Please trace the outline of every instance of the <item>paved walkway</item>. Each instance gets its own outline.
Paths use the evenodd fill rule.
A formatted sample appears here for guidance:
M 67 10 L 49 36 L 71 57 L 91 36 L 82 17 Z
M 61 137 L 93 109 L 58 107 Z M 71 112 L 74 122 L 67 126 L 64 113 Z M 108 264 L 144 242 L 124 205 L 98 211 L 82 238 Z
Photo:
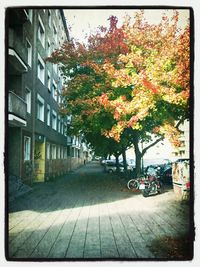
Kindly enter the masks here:
M 189 223 L 188 212 L 184 213 L 185 205 L 181 205 L 175 201 L 173 191 L 169 190 L 160 195 L 145 198 L 139 193 L 135 193 L 127 190 L 124 182 L 114 175 L 104 173 L 102 168 L 98 163 L 92 162 L 63 178 L 56 181 L 40 184 L 35 184 L 33 191 L 25 196 L 19 198 L 10 205 L 9 220 L 9 256 L 12 260 L 13 258 L 38 259 L 92 259 L 132 259 L 155 258 L 150 250 L 151 242 L 155 239 L 165 235 L 174 236 L 187 232 Z

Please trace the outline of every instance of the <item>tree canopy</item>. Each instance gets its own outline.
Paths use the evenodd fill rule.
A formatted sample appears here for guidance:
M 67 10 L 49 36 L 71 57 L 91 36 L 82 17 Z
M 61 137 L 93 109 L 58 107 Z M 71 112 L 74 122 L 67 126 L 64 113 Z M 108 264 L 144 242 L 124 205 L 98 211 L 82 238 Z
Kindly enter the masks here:
M 66 81 L 63 91 L 63 103 L 61 107 L 61 114 L 73 114 L 73 128 L 75 132 L 81 131 L 85 136 L 96 135 L 113 139 L 119 143 L 124 133 L 128 131 L 129 137 L 135 148 L 136 158 L 142 156 L 147 150 L 149 146 L 140 151 L 138 145 L 140 141 L 150 140 L 152 133 L 160 139 L 166 137 L 176 146 L 180 146 L 178 125 L 189 116 L 190 76 L 190 31 L 189 24 L 182 30 L 178 29 L 178 11 L 174 11 L 173 17 L 163 16 L 161 22 L 157 25 L 152 25 L 147 22 L 142 11 L 136 13 L 133 21 L 127 16 L 122 26 L 117 28 L 117 17 L 110 16 L 110 28 L 99 27 L 95 33 L 89 37 L 87 45 L 81 43 L 67 42 L 60 49 L 56 50 L 48 60 L 59 64 Z

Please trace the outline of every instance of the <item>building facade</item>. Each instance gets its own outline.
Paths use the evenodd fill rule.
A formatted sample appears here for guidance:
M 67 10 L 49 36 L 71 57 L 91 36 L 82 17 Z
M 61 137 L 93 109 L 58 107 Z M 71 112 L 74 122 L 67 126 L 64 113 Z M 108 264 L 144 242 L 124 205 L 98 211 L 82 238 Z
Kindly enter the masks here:
M 8 95 L 8 173 L 21 177 L 25 183 L 42 182 L 50 179 L 54 177 L 62 175 L 88 161 L 87 152 L 87 148 L 83 147 L 80 138 L 68 136 L 67 129 L 70 122 L 67 118 L 62 118 L 59 114 L 59 105 L 62 100 L 60 95 L 63 83 L 62 76 L 57 65 L 44 61 L 49 55 L 65 41 L 69 41 L 69 36 L 63 10 L 59 9 L 36 9 L 8 8 L 6 16 L 7 36 L 7 64 L 6 91 Z
M 179 128 L 181 131 L 181 135 L 179 139 L 181 143 L 180 147 L 174 149 L 172 153 L 172 155 L 174 158 L 181 159 L 189 159 L 190 157 L 190 148 L 189 144 L 190 140 L 189 131 L 190 131 L 189 126 L 190 128 L 189 120 L 185 120 L 179 127 Z

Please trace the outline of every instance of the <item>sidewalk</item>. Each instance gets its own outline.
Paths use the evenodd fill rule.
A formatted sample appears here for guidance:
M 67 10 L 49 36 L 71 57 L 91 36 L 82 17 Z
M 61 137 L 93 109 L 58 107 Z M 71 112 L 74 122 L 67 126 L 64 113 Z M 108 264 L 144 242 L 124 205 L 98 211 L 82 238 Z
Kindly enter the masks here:
M 56 181 L 40 184 L 35 184 L 33 189 L 30 193 L 16 200 L 10 205 L 9 220 L 9 255 L 10 259 L 81 259 L 117 259 L 122 260 L 134 259 L 138 260 L 143 259 L 154 259 L 155 255 L 151 251 L 151 247 L 152 241 L 167 235 L 173 237 L 187 233 L 189 225 L 188 206 L 182 205 L 176 201 L 172 190 L 167 191 L 160 195 L 145 198 L 140 194 L 126 190 L 125 184 L 122 183 L 117 176 L 104 173 L 102 168 L 98 163 L 92 162 L 75 171 L 67 176 Z

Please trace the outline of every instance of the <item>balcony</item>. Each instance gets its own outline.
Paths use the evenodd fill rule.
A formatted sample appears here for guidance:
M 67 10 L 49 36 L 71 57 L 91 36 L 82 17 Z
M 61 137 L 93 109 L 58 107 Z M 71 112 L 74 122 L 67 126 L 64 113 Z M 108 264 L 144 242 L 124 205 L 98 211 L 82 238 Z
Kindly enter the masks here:
M 25 101 L 13 92 L 10 91 L 9 93 L 8 102 L 9 124 L 11 125 L 19 127 L 24 126 L 26 126 L 26 119 L 27 105 Z
M 8 69 L 8 73 L 11 75 L 19 75 L 25 72 L 27 72 L 28 69 L 25 63 L 24 62 L 14 49 L 10 48 L 9 47 L 8 56 L 8 64 L 9 62 Z
M 9 22 L 10 26 L 14 26 L 14 27 L 19 25 L 23 25 L 28 19 L 28 14 L 26 10 L 27 9 L 17 8 L 11 8 L 7 10 L 9 11 L 8 12 Z

